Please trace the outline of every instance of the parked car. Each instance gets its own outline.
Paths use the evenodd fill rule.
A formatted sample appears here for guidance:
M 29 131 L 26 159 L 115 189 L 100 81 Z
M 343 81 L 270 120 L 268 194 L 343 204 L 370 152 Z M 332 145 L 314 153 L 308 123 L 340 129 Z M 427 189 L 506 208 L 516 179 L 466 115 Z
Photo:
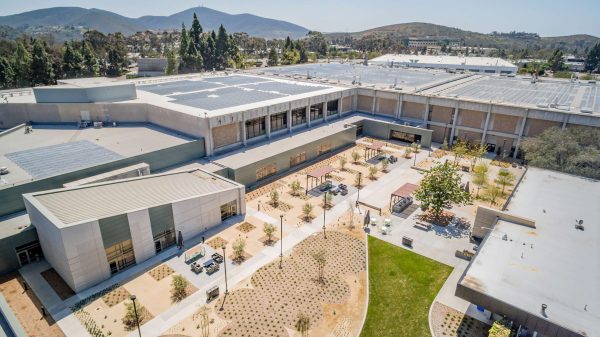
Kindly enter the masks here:
M 0 175 L 4 175 L 9 173 L 9 171 L 7 167 L 0 167 Z
M 223 262 L 223 256 L 218 253 L 213 253 L 211 257 L 215 262 L 219 264 Z

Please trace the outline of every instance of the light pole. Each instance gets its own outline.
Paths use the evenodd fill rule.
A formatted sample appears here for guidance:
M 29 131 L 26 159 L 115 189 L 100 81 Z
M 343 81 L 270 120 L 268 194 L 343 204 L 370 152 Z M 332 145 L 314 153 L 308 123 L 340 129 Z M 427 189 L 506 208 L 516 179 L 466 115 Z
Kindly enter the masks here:
M 223 260 L 225 276 L 225 295 L 228 295 L 228 289 L 227 276 L 226 259 L 226 249 L 225 245 L 222 246 L 223 254 Z
M 358 192 L 357 196 L 356 207 L 358 207 L 359 203 L 360 192 L 361 182 L 362 173 L 360 171 L 358 174 L 358 182 L 357 186 Z
M 137 330 L 138 328 L 139 337 L 141 337 L 141 332 L 139 324 L 139 319 L 136 306 L 136 297 L 135 295 L 131 295 L 130 298 L 133 304 L 134 311 L 136 322 Z
M 283 258 L 282 251 L 282 230 L 283 214 L 281 214 L 280 217 L 280 261 L 279 268 L 282 269 L 282 256 Z
M 324 206 L 323 225 L 322 230 L 323 228 L 324 238 L 327 239 L 326 234 L 326 228 L 325 224 L 326 224 L 325 220 L 327 204 L 327 192 L 328 194 L 327 190 L 324 194 Z

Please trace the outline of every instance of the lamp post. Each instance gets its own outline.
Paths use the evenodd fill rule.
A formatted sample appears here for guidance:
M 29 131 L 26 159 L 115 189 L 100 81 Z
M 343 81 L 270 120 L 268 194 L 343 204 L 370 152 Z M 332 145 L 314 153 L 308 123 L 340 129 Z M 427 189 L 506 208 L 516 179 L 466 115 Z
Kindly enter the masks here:
M 222 246 L 223 254 L 223 259 L 225 278 L 225 295 L 228 295 L 228 289 L 227 276 L 226 259 L 226 249 L 225 245 Z
M 282 238 L 282 230 L 283 214 L 281 214 L 280 217 L 280 261 L 279 268 L 282 269 L 282 256 L 283 258 L 282 249 L 282 243 L 283 245 Z
M 139 319 L 137 311 L 136 302 L 136 297 L 135 295 L 131 295 L 130 298 L 133 304 L 134 312 L 136 321 L 136 325 L 138 330 L 139 337 L 141 337 L 141 332 L 139 324 Z
M 327 198 L 327 192 L 328 194 L 327 190 L 324 194 L 324 206 L 323 225 L 322 229 L 323 229 L 324 237 L 326 240 L 326 225 L 325 227 L 326 221 L 326 216 Z
M 362 173 L 360 171 L 358 174 L 358 182 L 357 186 L 358 192 L 357 196 L 356 207 L 358 207 L 359 203 L 360 194 L 360 190 Z

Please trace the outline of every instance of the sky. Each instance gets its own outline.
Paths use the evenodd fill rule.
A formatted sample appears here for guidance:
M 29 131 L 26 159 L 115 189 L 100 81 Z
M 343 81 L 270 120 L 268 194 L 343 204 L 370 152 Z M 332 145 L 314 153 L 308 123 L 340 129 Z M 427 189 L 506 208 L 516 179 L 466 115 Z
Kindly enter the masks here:
M 594 0 L 451 0 L 258 0 L 206 0 L 200 1 L 178 0 L 29 0 L 0 0 L 0 15 L 8 15 L 43 8 L 61 6 L 73 6 L 104 9 L 129 17 L 137 17 L 145 15 L 168 15 L 199 5 L 233 14 L 249 13 L 270 18 L 288 21 L 310 29 L 325 32 L 354 32 L 391 24 L 411 22 L 428 22 L 483 33 L 517 31 L 535 32 L 543 36 L 555 36 L 575 34 L 588 34 L 600 37 L 600 0 Z

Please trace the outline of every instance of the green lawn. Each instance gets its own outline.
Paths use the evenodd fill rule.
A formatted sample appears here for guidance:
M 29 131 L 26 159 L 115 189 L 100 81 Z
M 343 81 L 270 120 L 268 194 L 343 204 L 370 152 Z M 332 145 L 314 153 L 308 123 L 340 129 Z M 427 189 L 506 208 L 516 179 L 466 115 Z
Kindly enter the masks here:
M 369 303 L 366 321 L 360 337 L 412 337 L 422 337 L 431 336 L 428 321 L 428 315 L 429 309 L 436 295 L 452 271 L 452 267 L 448 266 L 393 245 L 373 237 L 369 235 Z

